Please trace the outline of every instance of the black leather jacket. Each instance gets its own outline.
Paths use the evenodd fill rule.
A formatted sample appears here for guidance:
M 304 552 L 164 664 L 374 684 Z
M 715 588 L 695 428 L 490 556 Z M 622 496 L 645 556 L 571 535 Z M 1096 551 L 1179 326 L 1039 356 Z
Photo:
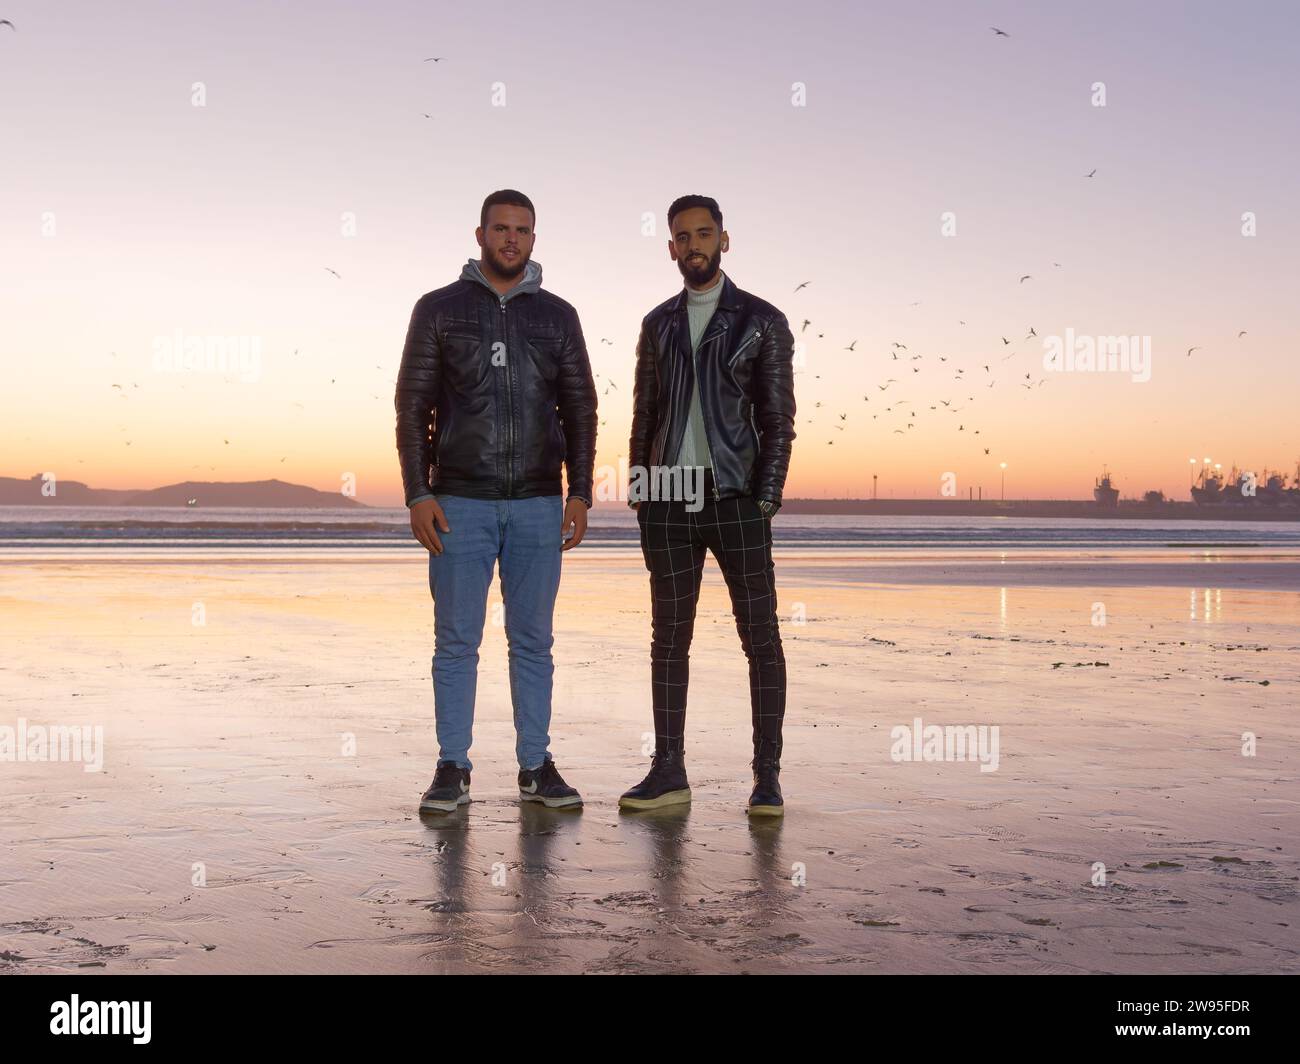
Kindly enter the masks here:
M 396 386 L 396 437 L 407 506 L 439 492 L 496 500 L 562 493 L 561 466 L 567 466 L 568 494 L 591 504 L 597 417 L 596 391 L 578 315 L 570 304 L 541 288 L 541 264 L 529 263 L 524 280 L 502 297 L 486 280 L 472 259 L 457 282 L 420 297 L 411 316 Z
M 714 474 L 714 498 L 748 495 L 780 504 L 794 438 L 793 337 L 785 316 L 772 305 L 736 287 L 725 273 L 718 304 L 693 360 L 685 290 L 654 309 L 644 318 L 638 343 L 628 466 L 652 470 L 676 456 L 687 425 L 692 382 L 698 366 L 701 408 Z

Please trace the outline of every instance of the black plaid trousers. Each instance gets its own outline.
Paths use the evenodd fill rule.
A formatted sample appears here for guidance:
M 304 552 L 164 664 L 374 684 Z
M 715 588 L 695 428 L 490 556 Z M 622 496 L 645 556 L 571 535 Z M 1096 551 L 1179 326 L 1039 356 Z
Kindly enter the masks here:
M 751 496 L 712 500 L 712 478 L 707 476 L 702 508 L 692 513 L 681 500 L 642 501 L 637 510 L 641 546 L 650 581 L 652 604 L 651 676 L 653 713 L 657 751 L 683 751 L 689 672 L 688 660 L 706 550 L 713 552 L 726 582 L 742 647 L 748 659 L 754 755 L 780 758 L 786 694 L 786 669 L 778 622 L 770 520 L 764 516 Z

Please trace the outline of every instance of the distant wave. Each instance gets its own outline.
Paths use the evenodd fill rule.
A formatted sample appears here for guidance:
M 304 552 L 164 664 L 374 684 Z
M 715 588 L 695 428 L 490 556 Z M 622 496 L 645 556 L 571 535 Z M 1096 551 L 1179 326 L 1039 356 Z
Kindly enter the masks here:
M 79 509 L 57 515 L 42 507 L 7 507 L 0 511 L 0 546 L 10 549 L 164 547 L 170 544 L 186 548 L 362 548 L 409 547 L 412 541 L 405 509 L 375 510 L 361 517 L 354 511 L 223 510 L 215 511 L 107 507 Z M 1010 520 L 993 517 L 928 517 L 790 514 L 778 516 L 772 526 L 776 546 L 813 548 L 906 549 L 1087 548 L 1106 549 L 1184 547 L 1300 548 L 1300 526 L 1276 523 L 1052 518 Z M 634 548 L 640 540 L 634 512 L 599 509 L 592 512 L 584 546 Z

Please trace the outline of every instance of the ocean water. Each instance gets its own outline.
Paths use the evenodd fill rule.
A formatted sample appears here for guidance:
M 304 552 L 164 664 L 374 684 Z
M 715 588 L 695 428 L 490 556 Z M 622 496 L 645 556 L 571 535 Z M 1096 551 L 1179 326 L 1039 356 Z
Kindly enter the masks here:
M 414 545 L 405 508 L 363 510 L 201 509 L 118 507 L 34 507 L 0 507 L 0 552 L 10 556 L 32 551 L 209 549 L 222 551 L 406 549 Z M 911 550 L 952 552 L 1026 548 L 1113 551 L 1173 548 L 1226 547 L 1265 550 L 1300 549 L 1300 522 L 1273 522 L 921 516 L 806 515 L 782 513 L 773 522 L 774 543 L 780 549 L 848 550 L 872 553 Z M 593 509 L 583 549 L 637 548 L 639 540 L 635 512 L 618 506 Z

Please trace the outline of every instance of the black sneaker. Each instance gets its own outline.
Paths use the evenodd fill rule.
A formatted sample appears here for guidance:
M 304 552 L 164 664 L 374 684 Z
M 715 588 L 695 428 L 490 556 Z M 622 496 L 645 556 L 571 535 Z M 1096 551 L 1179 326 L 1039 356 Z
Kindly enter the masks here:
M 747 812 L 751 815 L 762 816 L 784 816 L 783 801 L 779 780 L 780 763 L 777 759 L 770 757 L 760 757 L 754 759 L 752 763 L 754 786 L 749 800 Z
M 691 802 L 691 794 L 684 766 L 684 754 L 678 750 L 654 754 L 649 773 L 640 783 L 623 794 L 618 801 L 621 808 L 635 810 L 651 809 Z
M 582 804 L 582 798 L 576 789 L 566 784 L 556 768 L 553 760 L 548 758 L 536 769 L 521 769 L 517 777 L 521 800 L 540 802 L 551 808 L 560 808 Z
M 447 812 L 454 811 L 458 805 L 468 803 L 470 799 L 469 791 L 470 771 L 453 763 L 440 763 L 436 770 L 434 780 L 422 797 L 419 808 L 423 811 L 436 811 Z

